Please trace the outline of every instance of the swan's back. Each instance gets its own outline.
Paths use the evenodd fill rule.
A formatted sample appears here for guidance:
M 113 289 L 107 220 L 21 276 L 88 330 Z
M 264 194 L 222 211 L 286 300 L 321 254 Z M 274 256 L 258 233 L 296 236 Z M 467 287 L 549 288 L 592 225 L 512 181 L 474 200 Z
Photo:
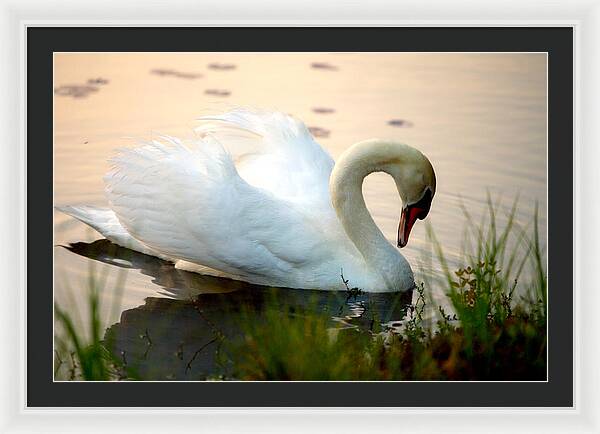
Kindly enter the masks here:
M 313 138 L 303 122 L 281 112 L 252 111 L 245 109 L 237 109 L 222 115 L 200 118 L 201 125 L 195 131 L 203 137 L 211 137 L 223 144 L 234 161 L 239 175 L 251 185 L 268 191 L 282 200 L 293 200 L 313 203 L 319 200 L 329 201 L 328 181 L 335 161 Z
M 331 275 L 330 263 L 337 260 L 336 254 L 349 255 L 348 262 L 360 260 L 339 224 L 329 200 L 328 182 L 334 161 L 313 139 L 303 123 L 281 113 L 261 113 L 237 109 L 224 115 L 201 119 L 198 139 L 185 142 L 168 137 L 135 148 L 122 150 L 112 161 L 113 169 L 105 176 L 107 198 L 118 220 L 127 232 L 150 249 L 168 257 L 200 264 L 236 278 L 260 284 L 302 287 L 315 287 L 323 284 L 324 274 Z

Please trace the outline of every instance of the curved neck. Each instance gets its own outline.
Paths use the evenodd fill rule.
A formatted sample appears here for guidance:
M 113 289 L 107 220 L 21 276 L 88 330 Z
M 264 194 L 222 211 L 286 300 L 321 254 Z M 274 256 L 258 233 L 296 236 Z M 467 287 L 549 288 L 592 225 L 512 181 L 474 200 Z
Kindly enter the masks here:
M 393 287 L 399 271 L 398 267 L 410 268 L 409 264 L 400 253 L 385 237 L 375 223 L 366 206 L 362 190 L 363 181 L 365 177 L 374 172 L 385 172 L 393 176 L 386 167 L 385 143 L 373 140 L 357 143 L 347 150 L 339 159 L 332 172 L 330 180 L 330 189 L 333 206 L 342 225 L 347 235 L 354 244 L 371 270 L 379 273 L 390 287 Z

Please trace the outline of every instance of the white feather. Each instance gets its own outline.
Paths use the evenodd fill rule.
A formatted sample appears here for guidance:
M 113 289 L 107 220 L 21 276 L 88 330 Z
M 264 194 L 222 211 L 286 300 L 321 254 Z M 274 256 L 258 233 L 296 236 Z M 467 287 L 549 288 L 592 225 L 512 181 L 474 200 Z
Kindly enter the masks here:
M 344 289 L 340 268 L 353 285 L 372 291 L 392 289 L 385 279 L 371 267 L 346 234 L 331 204 L 328 184 L 335 162 L 324 149 L 316 143 L 303 123 L 287 115 L 238 109 L 222 115 L 202 118 L 197 129 L 198 139 L 187 142 L 168 136 L 130 149 L 122 149 L 111 161 L 112 167 L 105 177 L 106 191 L 111 210 L 78 207 L 62 208 L 65 212 L 87 223 L 115 243 L 177 262 L 186 269 L 194 268 L 210 274 L 223 275 L 257 284 L 303 288 Z M 387 268 L 408 267 L 398 279 L 406 287 L 407 278 L 413 279 L 410 268 L 401 255 L 391 252 Z

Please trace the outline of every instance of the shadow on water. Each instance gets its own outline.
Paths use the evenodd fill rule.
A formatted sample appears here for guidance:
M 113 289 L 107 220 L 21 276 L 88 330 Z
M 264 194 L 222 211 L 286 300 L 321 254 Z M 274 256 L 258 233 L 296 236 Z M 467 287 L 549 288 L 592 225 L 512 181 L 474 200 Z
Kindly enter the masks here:
M 65 247 L 73 253 L 108 264 L 128 269 L 138 269 L 142 274 L 152 277 L 154 283 L 160 286 L 162 297 L 147 297 L 143 305 L 121 312 L 120 321 L 106 329 L 105 340 L 108 348 L 136 371 L 138 378 L 160 380 L 201 380 L 224 371 L 221 352 L 224 341 L 242 337 L 246 326 L 262 320 L 267 309 L 275 309 L 295 315 L 316 312 L 327 315 L 331 320 L 331 327 L 372 329 L 375 321 L 386 325 L 402 321 L 411 302 L 412 293 L 355 293 L 335 291 L 319 291 L 263 287 L 233 280 L 202 275 L 177 269 L 171 263 L 121 247 L 103 239 L 90 243 L 78 242 Z

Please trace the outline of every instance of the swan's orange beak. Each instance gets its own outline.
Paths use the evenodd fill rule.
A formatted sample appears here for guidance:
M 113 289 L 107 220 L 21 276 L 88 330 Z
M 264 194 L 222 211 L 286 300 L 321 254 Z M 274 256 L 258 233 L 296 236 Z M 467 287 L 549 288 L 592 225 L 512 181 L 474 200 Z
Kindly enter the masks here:
M 402 248 L 407 245 L 410 233 L 413 226 L 417 219 L 422 220 L 427 216 L 431 206 L 432 196 L 431 192 L 428 188 L 421 200 L 414 204 L 405 206 L 402 210 L 398 230 L 398 247 Z

